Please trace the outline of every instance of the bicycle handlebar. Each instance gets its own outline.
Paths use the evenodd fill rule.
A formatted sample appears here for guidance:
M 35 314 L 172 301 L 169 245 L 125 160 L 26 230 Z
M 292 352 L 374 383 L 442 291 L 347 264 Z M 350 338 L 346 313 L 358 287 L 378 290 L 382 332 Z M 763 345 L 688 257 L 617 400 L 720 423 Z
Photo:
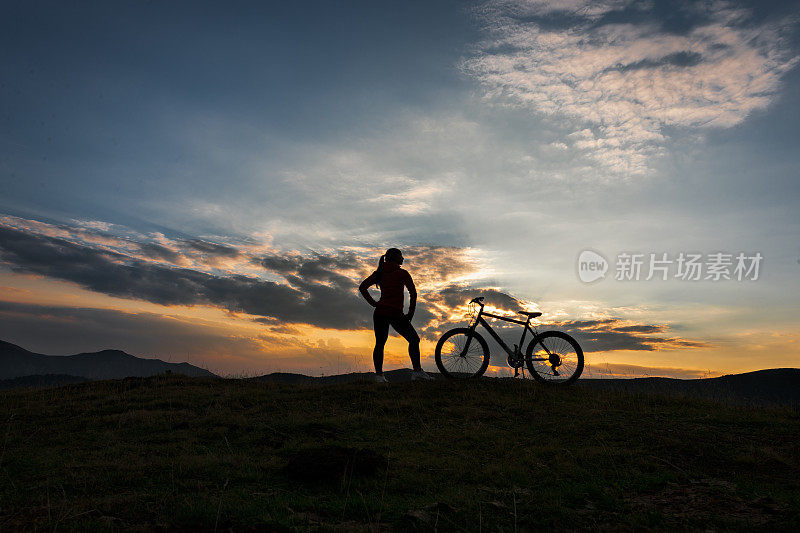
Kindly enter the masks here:
M 472 302 L 469 303 L 476 303 L 482 305 L 484 304 L 482 303 L 485 297 L 477 297 L 470 301 Z

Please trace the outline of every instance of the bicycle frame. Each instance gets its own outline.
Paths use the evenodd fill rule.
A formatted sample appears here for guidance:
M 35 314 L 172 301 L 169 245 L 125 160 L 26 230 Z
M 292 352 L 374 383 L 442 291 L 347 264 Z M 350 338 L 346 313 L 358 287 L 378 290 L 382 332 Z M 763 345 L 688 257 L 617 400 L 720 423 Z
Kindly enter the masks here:
M 513 358 L 522 353 L 523 348 L 526 335 L 530 330 L 533 340 L 538 336 L 537 332 L 530 326 L 531 317 L 524 321 L 518 319 L 485 312 L 483 308 L 483 304 L 478 303 L 480 309 L 475 320 L 468 328 L 474 332 L 478 325 L 482 325 L 509 356 Z M 515 353 L 502 339 L 493 329 L 484 317 L 488 317 L 518 324 L 523 325 L 523 330 L 518 346 L 519 353 Z M 472 339 L 471 335 L 464 346 L 463 353 L 467 352 Z M 549 356 L 550 352 L 542 342 L 542 346 Z M 533 358 L 536 360 L 547 360 L 546 356 L 539 358 Z
M 443 333 L 436 344 L 435 359 L 437 367 L 445 377 L 453 379 L 468 379 L 480 377 L 488 370 L 493 351 L 498 356 L 497 348 L 488 346 L 486 337 L 476 330 L 481 324 L 507 355 L 507 363 L 514 371 L 514 377 L 518 377 L 521 369 L 524 380 L 526 368 L 530 373 L 532 378 L 541 383 L 560 385 L 570 385 L 579 378 L 584 368 L 584 353 L 577 341 L 568 333 L 552 329 L 547 329 L 547 325 L 535 321 L 531 323 L 534 318 L 542 316 L 543 312 L 519 311 L 526 319 L 512 318 L 513 314 L 488 307 L 500 315 L 486 311 L 483 302 L 485 298 L 481 296 L 469 301 L 470 318 L 466 324 Z M 515 329 L 510 326 L 498 326 L 504 328 L 495 332 L 491 324 L 498 320 L 523 326 L 519 344 L 506 343 L 501 336 L 508 338 L 506 332 Z M 527 340 L 529 331 L 532 337 Z

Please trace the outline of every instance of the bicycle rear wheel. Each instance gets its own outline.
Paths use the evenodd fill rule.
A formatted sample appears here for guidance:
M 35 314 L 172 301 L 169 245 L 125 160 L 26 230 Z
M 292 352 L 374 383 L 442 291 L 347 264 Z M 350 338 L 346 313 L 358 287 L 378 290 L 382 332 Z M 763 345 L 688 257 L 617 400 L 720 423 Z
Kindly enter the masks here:
M 583 352 L 576 340 L 567 334 L 559 331 L 546 331 L 535 337 L 528 346 L 526 357 L 526 364 L 531 375 L 539 382 L 558 385 L 567 385 L 576 381 L 582 373 L 584 366 L 584 357 Z
M 435 358 L 436 364 L 442 375 L 451 379 L 467 379 L 480 377 L 487 370 L 490 355 L 487 343 L 478 333 L 468 328 L 456 328 L 445 333 L 438 341 L 435 352 Z

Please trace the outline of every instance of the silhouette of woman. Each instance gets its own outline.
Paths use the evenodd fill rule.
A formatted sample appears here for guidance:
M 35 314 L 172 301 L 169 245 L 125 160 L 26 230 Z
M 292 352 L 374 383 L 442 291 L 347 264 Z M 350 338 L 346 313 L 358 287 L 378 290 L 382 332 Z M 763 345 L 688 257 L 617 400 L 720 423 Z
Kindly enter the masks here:
M 373 356 L 375 371 L 375 381 L 386 382 L 382 369 L 384 354 L 384 347 L 387 340 L 390 325 L 409 342 L 409 354 L 413 367 L 412 379 L 432 380 L 423 370 L 420 364 L 419 337 L 411 322 L 415 311 L 417 295 L 416 289 L 410 274 L 400 266 L 403 262 L 402 252 L 396 248 L 389 248 L 379 261 L 377 269 L 360 284 L 359 290 L 368 303 L 375 308 L 373 315 L 375 337 L 376 341 Z M 380 299 L 376 302 L 367 289 L 373 285 L 377 285 L 381 291 Z M 404 287 L 408 289 L 410 300 L 408 313 L 403 314 Z

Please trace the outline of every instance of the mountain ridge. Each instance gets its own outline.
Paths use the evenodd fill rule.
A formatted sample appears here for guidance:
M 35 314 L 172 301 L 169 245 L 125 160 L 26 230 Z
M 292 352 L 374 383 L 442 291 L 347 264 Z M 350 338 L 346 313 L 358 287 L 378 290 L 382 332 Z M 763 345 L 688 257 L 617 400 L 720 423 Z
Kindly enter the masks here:
M 0 380 L 4 381 L 36 376 L 61 375 L 95 380 L 102 379 L 116 379 L 128 377 L 145 377 L 163 373 L 168 371 L 193 377 L 217 377 L 212 372 L 185 362 L 179 363 L 166 362 L 160 359 L 138 357 L 120 350 L 108 349 L 92 352 L 86 352 L 70 355 L 46 355 L 33 352 L 9 342 L 0 340 Z

